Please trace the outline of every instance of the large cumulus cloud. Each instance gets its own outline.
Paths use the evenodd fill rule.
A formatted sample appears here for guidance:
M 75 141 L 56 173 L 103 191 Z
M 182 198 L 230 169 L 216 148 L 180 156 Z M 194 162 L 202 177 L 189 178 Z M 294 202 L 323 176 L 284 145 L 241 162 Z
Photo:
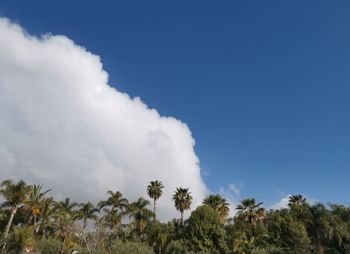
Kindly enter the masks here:
M 108 74 L 104 71 L 99 57 L 89 52 L 64 36 L 53 36 L 49 35 L 39 38 L 29 35 L 19 26 L 4 18 L 0 19 L 0 178 L 24 179 L 31 183 L 39 183 L 54 189 L 53 194 L 57 197 L 69 196 L 78 201 L 90 200 L 95 201 L 104 197 L 106 189 L 119 190 L 131 200 L 145 195 L 146 186 L 150 180 L 160 179 L 166 187 L 164 195 L 159 202 L 160 218 L 167 219 L 175 215 L 171 195 L 177 186 L 189 187 L 194 197 L 194 205 L 199 204 L 207 191 L 200 174 L 199 162 L 193 149 L 195 144 L 188 126 L 175 118 L 160 116 L 156 110 L 148 108 L 139 98 L 131 98 L 108 85 Z

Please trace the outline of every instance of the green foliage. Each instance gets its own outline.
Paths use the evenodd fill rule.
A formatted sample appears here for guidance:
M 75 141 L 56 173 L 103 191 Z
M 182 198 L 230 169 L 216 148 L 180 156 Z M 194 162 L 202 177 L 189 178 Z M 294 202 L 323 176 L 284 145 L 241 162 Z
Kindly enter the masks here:
M 327 206 L 321 204 L 309 205 L 302 195 L 294 195 L 289 198 L 288 208 L 266 212 L 261 203 L 252 198 L 243 200 L 237 207 L 236 217 L 228 219 L 228 203 L 219 195 L 210 195 L 203 201 L 203 205 L 196 208 L 184 224 L 183 212 L 191 208 L 192 198 L 189 189 L 177 188 L 173 197 L 175 208 L 181 212 L 181 219 L 174 219 L 167 223 L 158 223 L 150 207 L 150 202 L 142 198 L 130 203 L 120 192 L 107 191 L 107 200 L 100 201 L 97 206 L 88 202 L 79 205 L 67 198 L 62 201 L 55 201 L 41 185 L 26 185 L 24 181 L 15 182 L 6 179 L 0 186 L 1 201 L 0 206 L 0 245 L 5 247 L 3 253 L 10 254 L 21 253 L 25 249 L 39 251 L 46 254 L 57 253 L 69 253 L 73 249 L 92 254 L 156 253 L 161 254 L 221 253 L 227 254 L 346 254 L 350 253 L 350 207 L 332 204 Z M 158 181 L 153 181 L 147 188 L 147 193 L 153 200 L 153 211 L 155 211 L 155 203 L 163 193 L 163 185 Z
M 219 195 L 209 195 L 204 199 L 203 204 L 212 207 L 216 213 L 218 213 L 219 216 L 222 223 L 224 223 L 228 216 L 229 212 L 229 203 L 227 202 L 225 198 L 224 198 Z
M 11 232 L 6 240 L 6 249 L 8 253 L 17 253 L 25 249 L 26 247 L 30 249 L 35 249 L 36 245 L 36 244 L 33 233 L 33 228 L 31 227 L 16 227 L 13 232 Z
M 117 254 L 154 254 L 153 249 L 146 244 L 145 243 L 131 242 L 123 242 L 119 241 L 115 243 L 112 248 L 112 253 Z
M 60 241 L 57 239 L 43 239 L 39 241 L 37 246 L 39 247 L 37 248 L 39 252 L 47 254 L 55 254 L 59 253 L 61 245 L 61 241 Z
M 159 252 L 163 252 L 174 233 L 174 227 L 170 224 L 154 223 L 156 224 L 151 224 L 147 227 L 147 231 L 148 241 L 150 245 L 154 247 L 155 251 Z
M 304 225 L 300 222 L 298 222 L 295 218 L 288 214 L 282 215 L 277 212 L 269 216 L 267 220 L 267 226 L 270 233 L 271 243 L 272 243 L 282 249 L 286 250 L 286 253 L 296 253 L 294 254 L 303 253 L 310 253 L 310 240 Z
M 183 240 L 177 240 L 175 241 L 171 241 L 166 248 L 165 254 L 186 254 L 188 250 Z
M 212 253 L 221 253 L 225 251 L 226 247 L 225 240 L 224 241 L 225 233 L 224 229 L 221 223 L 219 215 L 211 207 L 206 205 L 198 206 L 195 211 L 193 211 L 189 219 L 187 228 L 186 235 L 190 245 L 190 248 L 196 252 L 200 252 L 209 251 Z

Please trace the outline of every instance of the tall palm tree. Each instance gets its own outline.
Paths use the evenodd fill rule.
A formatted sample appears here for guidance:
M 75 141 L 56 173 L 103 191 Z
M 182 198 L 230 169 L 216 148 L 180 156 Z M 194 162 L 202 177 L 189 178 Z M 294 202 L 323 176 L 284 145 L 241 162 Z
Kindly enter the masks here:
M 257 204 L 255 200 L 256 199 L 253 198 L 249 199 L 245 199 L 241 201 L 241 204 L 237 205 L 236 210 L 238 210 L 236 217 L 237 218 L 250 223 L 251 225 L 255 225 L 259 221 L 261 222 L 265 216 L 265 209 L 260 206 L 264 203 L 261 202 Z
M 174 195 L 173 194 L 173 198 L 175 205 L 176 209 L 180 211 L 181 215 L 181 224 L 183 227 L 184 222 L 183 219 L 183 215 L 184 211 L 190 209 L 190 207 L 192 203 L 192 196 L 190 195 L 189 188 L 183 188 L 179 187 L 181 188 L 177 188 Z
M 147 192 L 149 196 L 149 197 L 153 199 L 153 207 L 154 219 L 154 223 L 156 220 L 156 202 L 161 196 L 162 195 L 164 186 L 163 185 L 161 181 L 155 180 L 156 181 L 151 181 L 149 185 L 147 187 Z
M 209 195 L 204 199 L 203 204 L 212 207 L 219 216 L 222 224 L 224 222 L 227 217 L 229 213 L 229 204 L 226 200 L 226 199 L 219 195 Z
M 11 214 L 5 230 L 4 237 L 5 240 L 7 237 L 13 221 L 13 219 L 18 210 L 23 204 L 26 200 L 28 191 L 28 187 L 25 182 L 21 180 L 16 183 L 15 183 L 11 180 L 4 180 L 1 184 L 0 195 L 4 198 L 4 202 L 1 204 L 1 208 L 7 208 L 11 210 Z M 5 244 L 4 242 L 3 249 L 5 248 Z
M 137 201 L 130 204 L 129 207 L 129 217 L 133 219 L 137 234 L 140 236 L 141 240 L 143 240 L 144 236 L 144 231 L 151 218 L 155 216 L 154 215 L 152 211 L 147 208 L 147 206 L 151 203 L 148 201 L 141 197 Z
M 97 220 L 97 218 L 98 218 L 96 214 L 98 211 L 98 210 L 94 205 L 89 202 L 85 203 L 82 203 L 79 205 L 80 209 L 78 210 L 78 214 L 77 216 L 78 218 L 83 220 L 83 229 L 85 229 L 87 225 L 87 221 L 90 219 L 91 220 Z
M 100 201 L 98 204 L 99 209 L 104 208 L 102 207 L 110 206 L 112 211 L 116 210 L 117 209 L 122 210 L 122 211 L 126 209 L 129 203 L 127 199 L 123 197 L 122 193 L 118 191 L 114 192 L 110 190 L 107 193 L 109 196 L 107 200 Z
M 39 228 L 38 227 L 39 220 L 41 215 L 43 206 L 47 198 L 46 195 L 50 190 L 43 191 L 42 189 L 43 185 L 32 185 L 30 186 L 29 187 L 28 196 L 24 203 L 25 207 L 25 209 L 28 213 L 29 215 L 29 219 L 30 223 L 33 223 L 34 227 L 34 233 L 37 233 Z

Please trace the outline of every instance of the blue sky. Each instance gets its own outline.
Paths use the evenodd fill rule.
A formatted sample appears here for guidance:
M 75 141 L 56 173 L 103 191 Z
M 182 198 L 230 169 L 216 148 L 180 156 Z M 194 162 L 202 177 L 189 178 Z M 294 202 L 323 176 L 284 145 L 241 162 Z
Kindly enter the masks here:
M 350 2 L 343 1 L 223 1 L 219 3 L 212 1 L 110 1 L 99 2 L 91 1 L 12 1 L 0 1 L 0 15 L 19 23 L 30 32 L 38 35 L 48 33 L 65 35 L 94 53 L 100 55 L 105 68 L 109 74 L 110 84 L 132 96 L 139 96 L 149 106 L 156 109 L 163 115 L 173 116 L 187 123 L 196 141 L 196 152 L 200 159 L 205 182 L 215 192 L 233 182 L 241 187 L 241 198 L 252 196 L 270 205 L 290 193 L 302 193 L 316 200 L 340 202 L 350 205 L 348 181 L 350 177 L 350 84 L 350 29 Z

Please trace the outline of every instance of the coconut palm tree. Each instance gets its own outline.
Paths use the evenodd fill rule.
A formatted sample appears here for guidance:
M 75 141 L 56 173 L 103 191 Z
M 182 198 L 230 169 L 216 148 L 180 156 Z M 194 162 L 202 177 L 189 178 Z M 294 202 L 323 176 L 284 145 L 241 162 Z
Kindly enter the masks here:
M 98 210 L 94 205 L 89 202 L 85 203 L 82 203 L 79 205 L 80 209 L 78 210 L 77 215 L 78 219 L 82 219 L 83 221 L 83 229 L 85 229 L 87 225 L 87 221 L 90 219 L 91 220 L 97 220 L 97 218 L 98 218 L 96 214 L 98 211 Z
M 190 207 L 192 203 L 192 196 L 190 195 L 189 188 L 183 188 L 179 187 L 181 188 L 177 188 L 174 195 L 173 194 L 173 198 L 175 205 L 176 209 L 180 211 L 181 215 L 181 224 L 183 227 L 184 222 L 183 219 L 183 215 L 184 211 L 190 209 Z
M 164 186 L 163 185 L 161 181 L 155 180 L 156 181 L 151 181 L 149 185 L 147 187 L 147 192 L 149 196 L 149 197 L 153 199 L 153 206 L 154 220 L 154 224 L 156 220 L 156 202 L 161 196 L 162 195 Z
M 56 230 L 56 234 L 61 240 L 62 241 L 60 251 L 61 254 L 65 253 L 64 249 L 66 248 L 66 244 L 69 239 L 72 235 L 74 231 L 74 223 L 76 219 L 76 215 L 74 211 L 69 212 L 69 210 L 60 209 L 55 212 L 53 216 L 54 218 L 54 226 Z
M 25 207 L 25 210 L 28 212 L 29 216 L 29 222 L 34 224 L 34 233 L 37 233 L 39 228 L 38 227 L 39 220 L 41 215 L 43 205 L 47 199 L 46 195 L 50 190 L 43 191 L 42 189 L 43 185 L 33 185 L 29 186 L 28 196 L 24 203 Z
M 39 232 L 40 230 L 42 234 L 42 238 L 48 237 L 47 236 L 50 231 L 51 234 L 54 233 L 54 228 L 52 220 L 54 218 L 55 212 L 55 203 L 53 199 L 54 198 L 49 197 L 51 198 L 46 198 L 43 202 L 41 207 L 41 211 L 40 218 L 41 216 L 41 221 L 39 225 Z
M 6 180 L 1 183 L 0 195 L 4 198 L 4 202 L 1 204 L 1 208 L 6 208 L 11 210 L 11 214 L 6 227 L 4 235 L 4 239 L 8 238 L 7 237 L 13 221 L 13 219 L 19 208 L 22 207 L 27 197 L 28 191 L 28 187 L 25 182 L 21 180 L 16 183 L 15 183 L 11 180 Z M 5 248 L 5 244 L 4 242 L 3 249 Z
M 71 216 L 76 218 L 77 220 L 77 212 L 76 207 L 77 209 L 78 205 L 76 202 L 71 202 L 70 198 L 66 198 L 62 201 L 59 201 L 54 203 L 54 211 L 57 213 L 63 214 L 65 213 Z
M 219 215 L 221 222 L 221 223 L 225 223 L 224 222 L 227 217 L 229 213 L 229 204 L 226 200 L 226 199 L 219 195 L 209 195 L 204 199 L 203 204 L 212 207 L 217 214 Z
M 114 192 L 110 190 L 107 193 L 109 196 L 107 200 L 100 201 L 98 204 L 99 209 L 103 208 L 104 207 L 109 206 L 111 207 L 111 211 L 118 209 L 122 211 L 126 209 L 129 203 L 127 199 L 123 197 L 122 193 L 118 191 Z
M 262 202 L 258 203 L 257 204 L 255 200 L 256 199 L 253 198 L 249 199 L 245 199 L 241 201 L 241 204 L 237 205 L 236 211 L 237 209 L 238 211 L 235 218 L 237 218 L 250 223 L 252 226 L 256 225 L 256 222 L 260 221 L 261 222 L 265 216 L 265 209 L 261 207 L 259 207 L 263 204 Z
M 133 219 L 134 221 L 135 228 L 137 233 L 140 237 L 142 241 L 144 237 L 144 231 L 151 218 L 155 216 L 154 215 L 152 211 L 147 208 L 148 205 L 150 205 L 150 202 L 141 197 L 137 201 L 130 204 L 129 207 L 129 217 Z

